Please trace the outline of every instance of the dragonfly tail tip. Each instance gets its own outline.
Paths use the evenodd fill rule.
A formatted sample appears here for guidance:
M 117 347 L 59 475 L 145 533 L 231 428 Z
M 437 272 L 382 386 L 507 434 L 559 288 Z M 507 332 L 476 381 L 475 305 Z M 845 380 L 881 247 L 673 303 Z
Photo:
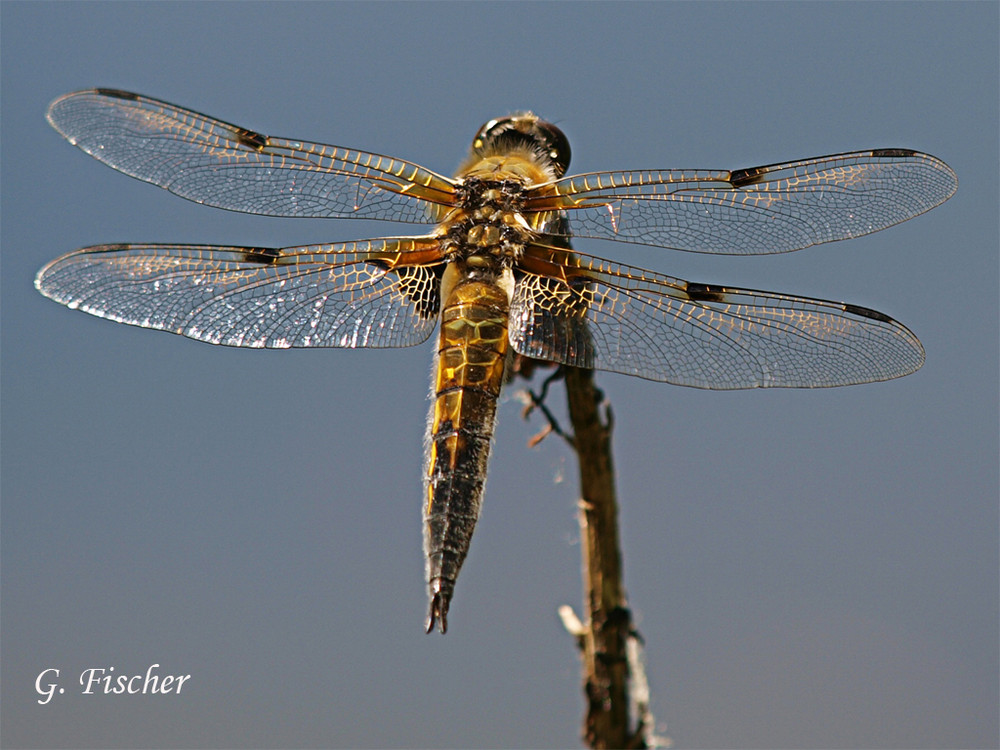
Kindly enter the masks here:
M 447 631 L 447 615 L 449 600 L 442 592 L 438 591 L 433 594 L 430 605 L 430 609 L 427 621 L 426 631 L 428 634 L 432 632 L 437 624 L 439 632 L 444 635 Z

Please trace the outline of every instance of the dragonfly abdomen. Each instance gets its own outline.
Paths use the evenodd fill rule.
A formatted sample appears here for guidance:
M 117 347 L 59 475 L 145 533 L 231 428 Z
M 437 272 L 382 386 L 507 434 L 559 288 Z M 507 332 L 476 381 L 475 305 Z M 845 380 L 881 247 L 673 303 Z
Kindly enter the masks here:
M 443 306 L 434 385 L 434 398 L 429 418 L 425 520 L 425 549 L 431 602 L 427 627 L 428 633 L 437 625 L 442 633 L 447 630 L 446 616 L 457 576 L 466 556 L 481 506 L 498 399 L 503 382 L 508 349 L 507 325 L 510 293 L 496 281 L 465 277 L 448 292 Z

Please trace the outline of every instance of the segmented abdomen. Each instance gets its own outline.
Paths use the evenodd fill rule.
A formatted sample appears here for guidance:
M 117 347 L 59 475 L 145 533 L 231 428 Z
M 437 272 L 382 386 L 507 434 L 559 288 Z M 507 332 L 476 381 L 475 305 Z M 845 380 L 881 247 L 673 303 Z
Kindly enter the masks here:
M 446 615 L 458 573 L 466 556 L 481 506 L 498 399 L 503 382 L 508 346 L 507 326 L 509 305 L 508 293 L 499 285 L 478 280 L 462 280 L 452 289 L 443 306 L 435 377 L 434 398 L 429 419 L 425 519 L 425 549 L 431 602 L 427 630 L 431 631 L 437 622 L 441 633 L 447 631 Z

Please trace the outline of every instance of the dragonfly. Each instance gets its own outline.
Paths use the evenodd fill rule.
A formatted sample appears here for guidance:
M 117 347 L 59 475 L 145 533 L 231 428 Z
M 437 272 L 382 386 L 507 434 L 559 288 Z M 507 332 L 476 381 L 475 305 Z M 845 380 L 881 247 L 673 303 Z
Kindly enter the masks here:
M 566 176 L 572 149 L 562 130 L 527 111 L 489 120 L 477 131 L 466 159 L 452 178 L 405 160 L 356 149 L 266 135 L 151 98 L 111 88 L 68 93 L 51 104 L 46 119 L 68 141 L 110 167 L 197 203 L 235 211 L 277 217 L 374 219 L 430 225 L 425 234 L 283 248 L 176 244 L 110 244 L 87 247 L 60 257 L 39 270 L 35 287 L 48 298 L 99 317 L 231 347 L 403 348 L 423 343 L 438 329 L 424 472 L 424 546 L 429 603 L 426 631 L 446 632 L 448 611 L 479 515 L 501 387 L 511 378 L 513 356 L 706 389 L 830 387 L 887 380 L 913 373 L 924 363 L 924 347 L 910 330 L 887 315 L 853 304 L 688 281 L 585 254 L 571 247 L 570 238 L 590 238 L 704 253 L 751 255 L 786 252 L 876 232 L 919 215 L 947 200 L 957 189 L 957 176 L 943 161 L 907 148 L 872 149 L 733 170 L 676 169 L 605 171 Z

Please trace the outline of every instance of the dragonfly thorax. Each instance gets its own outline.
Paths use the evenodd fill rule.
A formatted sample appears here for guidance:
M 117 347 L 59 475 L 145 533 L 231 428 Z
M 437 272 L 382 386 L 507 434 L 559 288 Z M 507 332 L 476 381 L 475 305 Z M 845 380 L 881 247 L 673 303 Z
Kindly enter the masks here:
M 522 254 L 525 246 L 536 234 L 522 212 L 524 191 L 524 184 L 516 179 L 486 180 L 474 175 L 462 181 L 459 187 L 460 206 L 443 224 L 444 244 L 450 260 L 464 260 L 473 268 L 494 264 L 486 259 L 499 261 L 499 267 L 507 267 Z

